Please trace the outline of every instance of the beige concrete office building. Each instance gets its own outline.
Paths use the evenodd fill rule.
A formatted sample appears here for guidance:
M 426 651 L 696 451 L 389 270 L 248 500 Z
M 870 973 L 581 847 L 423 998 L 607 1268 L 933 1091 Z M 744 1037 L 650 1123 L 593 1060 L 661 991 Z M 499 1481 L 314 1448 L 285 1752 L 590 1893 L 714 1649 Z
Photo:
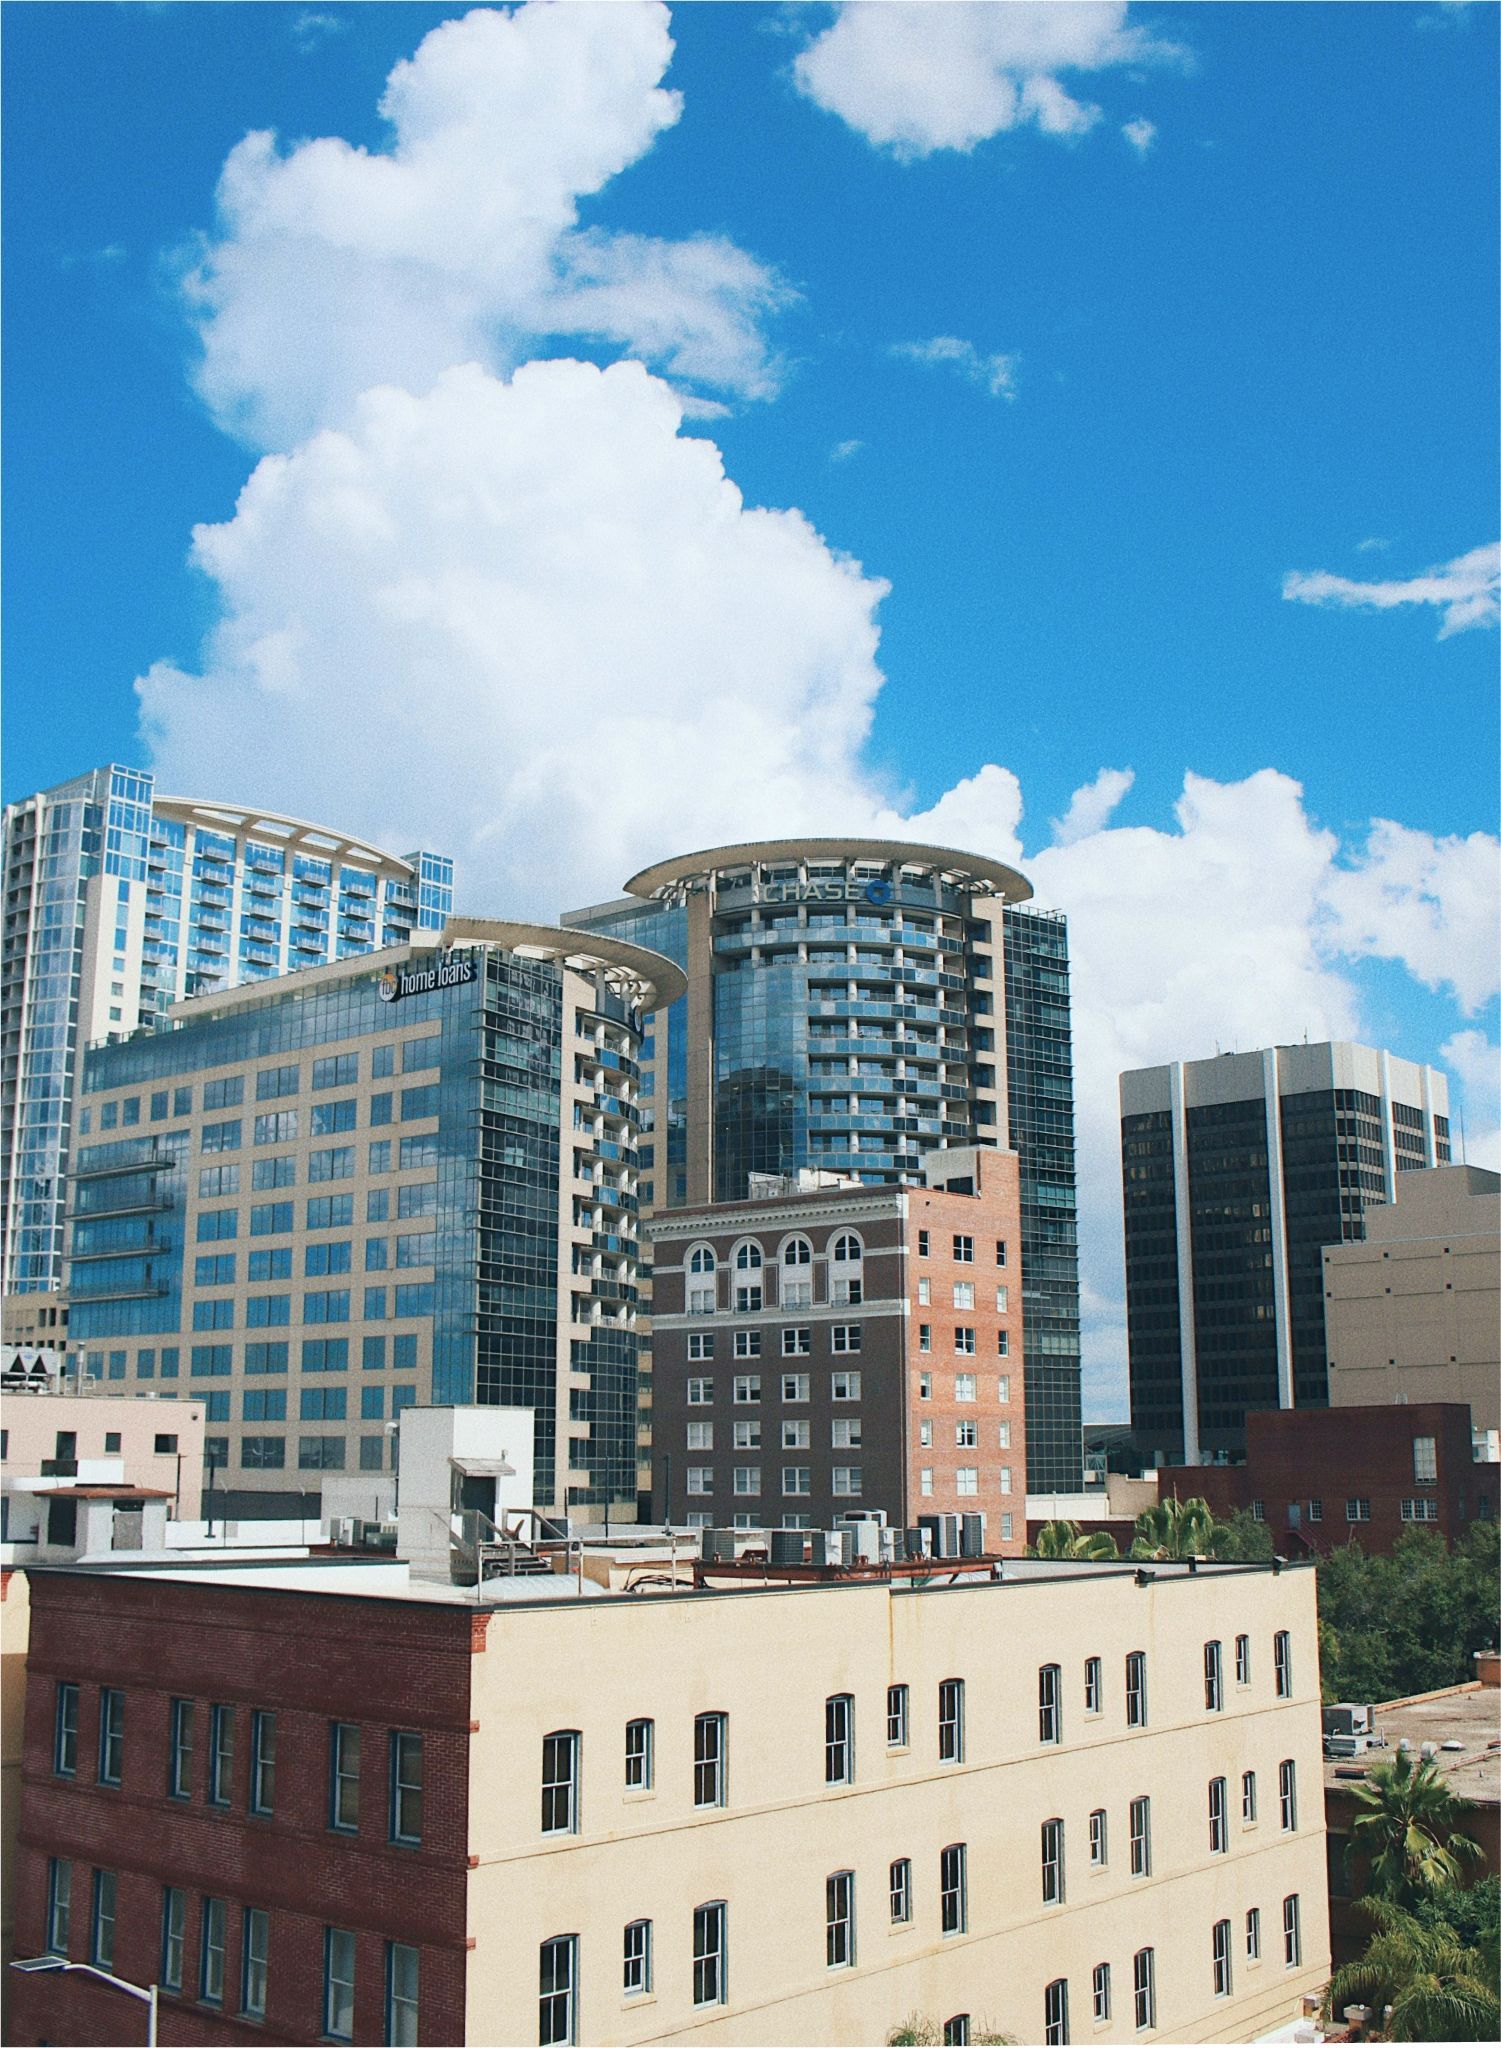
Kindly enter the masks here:
M 1395 1199 L 1366 1209 L 1364 1241 L 1330 1246 L 1323 1252 L 1330 1406 L 1340 1407 L 1389 1402 L 1466 1402 L 1476 1429 L 1501 1429 L 1501 1176 L 1483 1169 L 1452 1164 L 1406 1174 L 1395 1184 Z

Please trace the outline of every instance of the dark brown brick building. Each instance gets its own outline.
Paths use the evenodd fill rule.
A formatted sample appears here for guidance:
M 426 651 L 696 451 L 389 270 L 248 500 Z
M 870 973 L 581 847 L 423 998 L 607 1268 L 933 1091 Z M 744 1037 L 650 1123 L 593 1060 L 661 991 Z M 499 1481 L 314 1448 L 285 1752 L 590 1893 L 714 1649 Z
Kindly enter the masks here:
M 928 1515 L 983 1514 L 986 1550 L 1020 1555 L 1026 1538 L 1018 1170 L 1015 1155 L 992 1147 L 931 1154 L 925 1184 L 879 1188 L 844 1185 L 660 1212 L 653 1221 L 654 1501 L 658 1512 L 693 1525 L 748 1529 L 829 1528 L 853 1512 L 884 1511 L 889 1527 L 911 1527 Z

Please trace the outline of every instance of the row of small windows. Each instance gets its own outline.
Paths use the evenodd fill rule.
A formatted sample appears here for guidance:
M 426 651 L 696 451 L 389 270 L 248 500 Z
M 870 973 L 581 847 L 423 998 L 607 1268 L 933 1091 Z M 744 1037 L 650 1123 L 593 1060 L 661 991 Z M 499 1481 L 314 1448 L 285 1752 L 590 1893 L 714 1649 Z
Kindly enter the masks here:
M 389 1139 L 373 1141 L 368 1147 L 367 1168 L 372 1175 L 437 1166 L 439 1142 L 436 1132 L 419 1136 L 401 1138 L 398 1151 Z M 321 1148 L 307 1155 L 307 1178 L 310 1184 L 325 1183 L 354 1178 L 356 1171 L 356 1147 L 350 1146 Z M 260 1192 L 292 1187 L 297 1184 L 297 1159 L 292 1155 L 260 1158 L 252 1162 L 250 1190 Z M 238 1162 L 200 1168 L 198 1176 L 198 1198 L 211 1201 L 241 1193 L 241 1168 Z M 378 1217 L 371 1215 L 367 1220 L 384 1220 L 385 1211 Z M 389 1195 L 389 1190 L 374 1190 L 372 1194 Z
M 1137 2033 L 1156 2028 L 1158 2021 L 1155 1951 L 1149 1947 L 1136 1952 L 1132 1961 L 1132 2020 Z M 1233 1988 L 1232 1927 L 1229 1918 L 1214 1922 L 1210 1937 L 1210 1971 L 1214 1997 L 1230 1997 Z M 1070 2042 L 1069 1981 L 1063 1977 L 1048 1984 L 1044 1994 L 1044 2043 L 1061 2044 Z M 1284 1966 L 1290 1969 L 1302 1967 L 1301 1895 L 1285 1896 L 1282 1907 Z M 1112 2020 L 1112 1965 L 1104 1961 L 1095 1965 L 1091 1973 L 1091 2016 L 1097 2027 Z M 1245 1914 L 1244 1947 L 1248 1963 L 1259 1963 L 1262 1954 L 1261 1911 L 1253 1907 Z M 946 2032 L 945 2039 L 967 2039 L 969 2035 Z
M 834 1239 L 828 1254 L 835 1263 L 858 1264 L 864 1257 L 863 1243 L 856 1233 L 845 1232 Z M 799 1236 L 785 1240 L 778 1252 L 778 1262 L 786 1266 L 807 1266 L 813 1262 L 813 1247 L 807 1238 Z M 763 1268 L 764 1256 L 761 1245 L 754 1240 L 744 1240 L 733 1249 L 730 1262 L 737 1271 L 754 1271 Z M 688 1272 L 695 1274 L 709 1274 L 717 1271 L 717 1256 L 711 1245 L 702 1244 L 691 1247 L 686 1262 Z
M 352 1052 L 319 1057 L 312 1062 L 311 1087 L 314 1092 L 358 1084 L 360 1053 Z M 300 1068 L 295 1065 L 280 1065 L 255 1072 L 254 1100 L 266 1102 L 300 1093 Z M 195 1105 L 195 1089 L 190 1083 L 150 1093 L 147 1112 L 151 1122 L 192 1115 Z M 201 1107 L 205 1113 L 238 1106 L 245 1101 L 246 1075 L 232 1074 L 203 1083 Z M 418 1071 L 435 1067 L 440 1062 L 440 1035 L 435 1033 L 401 1042 L 401 1072 Z M 99 1104 L 101 1129 L 115 1128 L 119 1121 L 131 1126 L 141 1120 L 142 1097 L 137 1096 Z M 395 1076 L 397 1046 L 386 1044 L 371 1048 L 370 1077 L 376 1079 Z M 87 1134 L 87 1124 L 81 1121 L 81 1129 Z

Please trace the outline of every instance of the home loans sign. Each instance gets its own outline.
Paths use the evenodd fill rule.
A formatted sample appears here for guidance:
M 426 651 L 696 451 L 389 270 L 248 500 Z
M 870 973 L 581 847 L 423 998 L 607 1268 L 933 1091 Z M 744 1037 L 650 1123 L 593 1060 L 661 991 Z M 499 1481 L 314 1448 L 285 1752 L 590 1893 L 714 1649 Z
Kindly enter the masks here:
M 473 952 L 449 952 L 437 956 L 430 966 L 387 969 L 379 978 L 378 989 L 381 1001 L 391 1003 L 408 996 L 438 991 L 472 982 L 475 977 L 475 962 Z

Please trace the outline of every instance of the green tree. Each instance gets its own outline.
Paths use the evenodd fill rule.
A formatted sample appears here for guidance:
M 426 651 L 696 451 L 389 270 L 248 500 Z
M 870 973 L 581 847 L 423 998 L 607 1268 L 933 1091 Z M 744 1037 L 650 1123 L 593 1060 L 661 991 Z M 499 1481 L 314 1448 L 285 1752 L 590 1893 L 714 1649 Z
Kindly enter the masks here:
M 1317 1563 L 1325 1699 L 1376 1702 L 1466 1681 L 1473 1676 L 1473 1653 L 1497 1640 L 1498 1531 L 1496 1523 L 1476 1523 L 1466 1538 L 1449 1550 L 1436 1532 L 1413 1530 L 1400 1539 L 1391 1557 L 1367 1556 L 1355 1542 L 1339 1547 Z
M 1501 1877 L 1493 1873 L 1469 1887 L 1445 1886 L 1417 1900 L 1411 1910 L 1420 1923 L 1430 1928 L 1449 1927 L 1462 1946 L 1487 1954 L 1501 1954 Z
M 1327 2022 L 1337 2022 L 1349 2005 L 1368 2007 L 1365 2037 L 1396 2042 L 1495 2041 L 1501 2031 L 1496 1955 L 1464 1947 L 1448 1926 L 1429 1927 L 1387 1899 L 1367 1898 L 1356 1907 L 1376 1924 L 1376 1930 L 1361 1957 L 1337 1970 L 1324 1993 L 1323 2010 Z
M 1434 1762 L 1400 1750 L 1393 1760 L 1372 1766 L 1364 1783 L 1353 1786 L 1353 1799 L 1359 1810 L 1352 1821 L 1352 1846 L 1366 1851 L 1371 1884 L 1378 1896 L 1407 1907 L 1420 1897 L 1459 1883 L 1462 1865 L 1482 1855 L 1477 1843 L 1454 1829 L 1469 1803 L 1455 1797 Z
M 1275 1552 L 1270 1528 L 1242 1508 L 1234 1512 L 1228 1521 L 1217 1524 L 1213 1542 L 1213 1556 L 1221 1561 L 1244 1562 L 1270 1562 Z
M 1133 1559 L 1175 1560 L 1212 1555 L 1215 1535 L 1222 1528 L 1204 1498 L 1195 1497 L 1183 1502 L 1173 1495 L 1146 1509 L 1136 1518 L 1135 1531 L 1129 1555 Z
M 1114 1537 L 1106 1531 L 1082 1532 L 1078 1523 L 1070 1520 L 1049 1520 L 1040 1527 L 1035 1545 L 1029 1546 L 1028 1554 L 1042 1559 L 1113 1560 L 1120 1556 Z

